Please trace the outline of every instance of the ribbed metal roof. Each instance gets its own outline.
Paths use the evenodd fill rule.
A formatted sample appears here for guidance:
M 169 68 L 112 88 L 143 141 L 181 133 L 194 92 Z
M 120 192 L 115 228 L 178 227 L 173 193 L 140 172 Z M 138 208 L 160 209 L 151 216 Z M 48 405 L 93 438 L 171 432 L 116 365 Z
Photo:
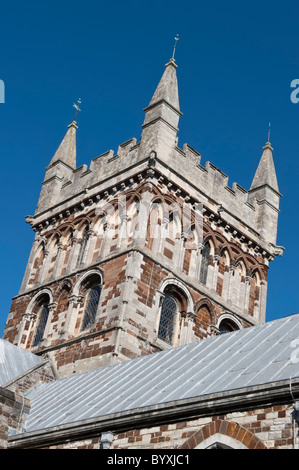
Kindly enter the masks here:
M 43 359 L 33 354 L 32 353 L 14 345 L 7 341 L 0 339 L 0 386 L 3 386 L 20 375 L 24 373 L 28 370 L 44 361 Z
M 274 381 L 286 380 L 292 377 L 299 377 L 299 365 L 294 355 L 299 345 L 293 342 L 299 338 L 299 314 L 291 316 L 261 325 L 206 339 L 176 348 L 130 360 L 119 364 L 76 375 L 41 385 L 25 394 L 31 403 L 31 410 L 25 425 L 27 432 L 103 416 L 110 414 L 173 401 L 192 398 L 208 394 L 264 384 Z

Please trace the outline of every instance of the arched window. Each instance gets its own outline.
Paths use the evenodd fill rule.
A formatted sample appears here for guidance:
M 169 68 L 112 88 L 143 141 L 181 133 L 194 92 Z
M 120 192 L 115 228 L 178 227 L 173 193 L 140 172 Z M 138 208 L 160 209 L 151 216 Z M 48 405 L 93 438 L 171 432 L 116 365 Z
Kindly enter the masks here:
M 159 327 L 158 334 L 158 338 L 162 340 L 171 345 L 173 344 L 174 340 L 175 328 L 177 320 L 178 307 L 177 300 L 171 295 L 167 294 L 164 298 L 162 303 L 161 310 Z
M 236 330 L 239 329 L 236 324 L 229 320 L 230 319 L 225 319 L 223 320 L 222 320 L 219 326 L 219 333 L 222 334 L 228 333 Z
M 38 311 L 37 314 L 37 324 L 35 334 L 33 341 L 32 346 L 36 346 L 37 345 L 42 341 L 44 334 L 49 314 L 49 303 L 48 301 L 44 301 L 40 306 Z
M 87 244 L 89 237 L 89 226 L 87 225 L 84 230 L 82 238 L 80 250 L 78 258 L 77 266 L 79 267 L 82 264 L 84 256 L 86 250 Z
M 99 302 L 101 293 L 101 287 L 98 283 L 97 285 L 93 285 L 89 290 L 87 294 L 84 311 L 84 314 L 82 322 L 81 330 L 84 330 L 91 327 L 94 324 L 98 307 Z
M 207 241 L 206 241 L 203 247 L 202 251 L 202 255 L 200 271 L 199 281 L 203 284 L 205 285 L 207 281 L 207 277 L 209 261 L 211 246 L 210 248 L 210 243 Z

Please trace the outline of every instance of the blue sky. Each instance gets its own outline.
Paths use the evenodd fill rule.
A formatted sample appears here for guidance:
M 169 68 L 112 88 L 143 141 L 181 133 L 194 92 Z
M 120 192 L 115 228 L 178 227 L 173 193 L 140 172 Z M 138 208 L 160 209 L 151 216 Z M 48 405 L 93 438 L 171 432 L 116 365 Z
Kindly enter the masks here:
M 186 142 L 202 154 L 202 165 L 209 160 L 229 176 L 229 186 L 236 182 L 248 190 L 267 138 L 269 120 L 271 123 L 271 141 L 282 200 L 277 243 L 285 247 L 284 256 L 270 264 L 267 321 L 299 311 L 297 279 L 298 249 L 297 183 L 299 174 L 298 149 L 299 104 L 291 103 L 291 82 L 299 77 L 298 32 L 299 2 L 287 0 L 283 2 L 226 0 L 213 2 L 165 0 L 115 2 L 54 0 L 50 2 L 20 1 L 1 3 L 0 78 L 5 84 L 5 103 L 0 104 L 0 138 L 2 223 L 1 230 L 0 329 L 1 335 L 9 311 L 12 297 L 18 294 L 34 236 L 30 226 L 25 223 L 25 216 L 34 214 L 46 166 L 50 161 L 74 116 L 73 102 L 80 98 L 82 102 L 77 139 L 78 166 L 112 148 L 116 152 L 119 144 L 135 136 L 139 140 L 146 107 L 164 70 L 164 65 L 171 56 L 175 34 L 181 36 L 176 51 L 181 111 L 179 147 Z

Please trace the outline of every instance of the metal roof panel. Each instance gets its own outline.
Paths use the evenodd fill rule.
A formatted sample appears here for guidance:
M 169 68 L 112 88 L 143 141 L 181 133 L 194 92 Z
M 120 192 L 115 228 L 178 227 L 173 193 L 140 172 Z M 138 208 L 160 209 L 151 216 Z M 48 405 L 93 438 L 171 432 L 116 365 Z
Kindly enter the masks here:
M 291 359 L 293 340 L 299 338 L 299 314 L 297 314 L 264 324 L 202 340 L 110 366 L 76 375 L 41 385 L 26 393 L 26 397 L 30 399 L 31 410 L 25 424 L 26 430 L 31 431 L 94 418 L 128 410 L 206 395 L 212 393 L 229 391 L 238 388 L 254 386 L 299 376 L 299 363 Z

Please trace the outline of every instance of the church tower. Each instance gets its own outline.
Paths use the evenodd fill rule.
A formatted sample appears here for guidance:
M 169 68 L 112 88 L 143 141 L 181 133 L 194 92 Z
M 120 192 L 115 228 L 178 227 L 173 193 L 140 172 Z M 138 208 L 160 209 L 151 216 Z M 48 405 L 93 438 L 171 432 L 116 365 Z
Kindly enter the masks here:
M 233 330 L 265 322 L 268 264 L 284 250 L 276 245 L 277 224 L 280 194 L 278 188 L 270 143 L 266 144 L 251 187 L 248 191 L 236 183 L 228 187 L 228 177 L 211 163 L 201 164 L 201 155 L 188 144 L 178 147 L 178 124 L 182 114 L 180 110 L 176 63 L 173 57 L 167 64 L 153 96 L 146 108 L 140 141 L 133 138 L 120 145 L 116 155 L 110 150 L 91 161 L 89 166 L 76 166 L 76 134 L 78 127 L 75 121 L 69 125 L 65 136 L 47 168 L 35 214 L 26 219 L 36 234 L 19 294 L 13 299 L 4 334 L 5 339 L 37 354 L 51 357 L 60 377 L 130 359 Z

